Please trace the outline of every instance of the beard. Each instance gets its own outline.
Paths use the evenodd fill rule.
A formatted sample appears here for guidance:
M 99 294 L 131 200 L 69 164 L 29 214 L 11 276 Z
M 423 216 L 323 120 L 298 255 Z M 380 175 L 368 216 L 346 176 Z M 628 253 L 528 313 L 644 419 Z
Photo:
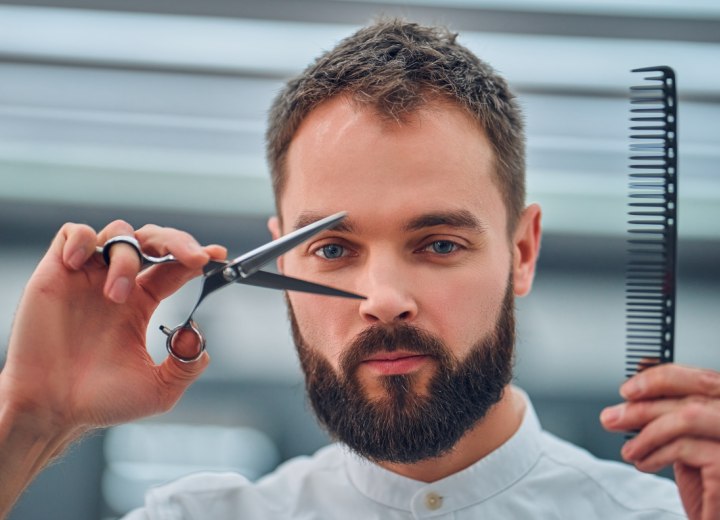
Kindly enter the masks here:
M 464 359 L 458 360 L 439 337 L 405 322 L 372 325 L 359 334 L 342 352 L 339 375 L 316 349 L 306 343 L 300 331 L 292 306 L 287 300 L 293 337 L 305 375 L 308 398 L 321 424 L 335 440 L 342 442 L 359 455 L 372 461 L 409 464 L 441 456 L 451 451 L 464 434 L 478 424 L 502 397 L 504 388 L 511 382 L 515 334 L 514 303 L 512 285 L 509 281 L 499 315 L 492 331 L 475 342 Z M 384 394 L 378 398 L 368 398 L 356 372 L 363 360 L 378 352 L 391 352 L 397 349 L 431 357 L 434 362 L 434 372 L 425 389 L 417 389 L 416 374 L 389 375 L 380 378 Z

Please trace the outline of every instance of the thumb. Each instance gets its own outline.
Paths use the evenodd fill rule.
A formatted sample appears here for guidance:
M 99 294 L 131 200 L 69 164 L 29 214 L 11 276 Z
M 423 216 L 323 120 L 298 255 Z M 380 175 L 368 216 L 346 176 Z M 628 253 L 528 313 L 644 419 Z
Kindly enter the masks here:
M 191 362 L 183 362 L 169 355 L 159 366 L 159 376 L 165 385 L 167 391 L 165 407 L 169 410 L 176 403 L 191 384 L 203 373 L 210 363 L 210 358 L 207 352 L 203 352 L 201 356 L 196 360 Z

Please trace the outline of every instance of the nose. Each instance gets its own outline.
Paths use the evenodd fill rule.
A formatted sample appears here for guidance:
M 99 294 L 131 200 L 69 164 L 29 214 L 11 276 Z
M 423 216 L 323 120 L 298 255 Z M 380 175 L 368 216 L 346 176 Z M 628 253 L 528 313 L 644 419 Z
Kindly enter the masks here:
M 388 324 L 399 321 L 413 321 L 418 314 L 418 306 L 414 292 L 415 287 L 410 278 L 410 273 L 408 269 L 403 269 L 400 261 L 390 258 L 386 254 L 383 258 L 378 255 L 373 258 L 369 258 L 365 266 L 361 293 L 367 297 L 361 303 L 359 309 L 361 318 L 368 323 L 384 323 Z

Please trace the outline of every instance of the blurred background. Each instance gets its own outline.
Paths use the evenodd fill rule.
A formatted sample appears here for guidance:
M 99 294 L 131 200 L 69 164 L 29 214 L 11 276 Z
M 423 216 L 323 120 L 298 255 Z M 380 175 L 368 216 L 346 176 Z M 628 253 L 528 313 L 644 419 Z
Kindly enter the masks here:
M 264 158 L 263 135 L 267 106 L 284 81 L 341 38 L 379 15 L 399 15 L 422 22 L 446 24 L 461 34 L 459 40 L 507 76 L 525 108 L 528 131 L 529 200 L 543 204 L 545 232 L 540 268 L 534 294 L 519 302 L 518 384 L 530 393 L 546 428 L 604 457 L 615 458 L 623 438 L 603 432 L 596 418 L 602 406 L 616 402 L 624 364 L 624 285 L 628 86 L 639 81 L 630 68 L 666 64 L 677 69 L 679 90 L 680 182 L 680 279 L 678 289 L 677 361 L 720 369 L 720 226 L 720 6 L 713 0 L 416 0 L 412 1 L 270 0 L 62 0 L 0 3 L 0 335 L 4 350 L 17 301 L 33 268 L 57 229 L 66 221 L 85 222 L 98 228 L 118 217 L 138 226 L 148 222 L 188 229 L 202 242 L 220 242 L 236 255 L 269 239 L 264 222 L 274 212 Z M 10 519 L 112 519 L 140 504 L 145 487 L 200 469 L 234 470 L 255 479 L 289 457 L 308 454 L 328 442 L 309 412 L 280 293 L 237 286 L 212 297 L 196 315 L 206 332 L 214 363 L 171 413 L 90 436 L 49 469 L 27 490 Z M 154 358 L 163 359 L 164 338 L 156 326 L 183 320 L 199 288 L 193 283 L 162 305 L 147 335 Z

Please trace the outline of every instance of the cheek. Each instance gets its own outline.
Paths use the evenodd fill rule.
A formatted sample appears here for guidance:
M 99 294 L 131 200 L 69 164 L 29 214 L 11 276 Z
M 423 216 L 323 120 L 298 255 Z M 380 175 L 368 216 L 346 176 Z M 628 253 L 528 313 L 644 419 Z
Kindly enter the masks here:
M 335 368 L 339 366 L 338 362 L 343 346 L 350 340 L 343 335 L 343 331 L 349 330 L 348 315 L 351 311 L 346 308 L 345 302 L 339 302 L 339 298 L 326 297 L 302 293 L 288 293 L 295 315 L 300 332 L 307 345 L 322 356 Z
M 430 289 L 426 295 L 422 308 L 429 323 L 435 323 L 437 330 L 451 348 L 464 350 L 468 349 L 479 340 L 494 330 L 502 305 L 509 274 L 507 270 L 476 269 L 468 273 L 446 274 L 442 284 L 432 283 L 425 286 Z

